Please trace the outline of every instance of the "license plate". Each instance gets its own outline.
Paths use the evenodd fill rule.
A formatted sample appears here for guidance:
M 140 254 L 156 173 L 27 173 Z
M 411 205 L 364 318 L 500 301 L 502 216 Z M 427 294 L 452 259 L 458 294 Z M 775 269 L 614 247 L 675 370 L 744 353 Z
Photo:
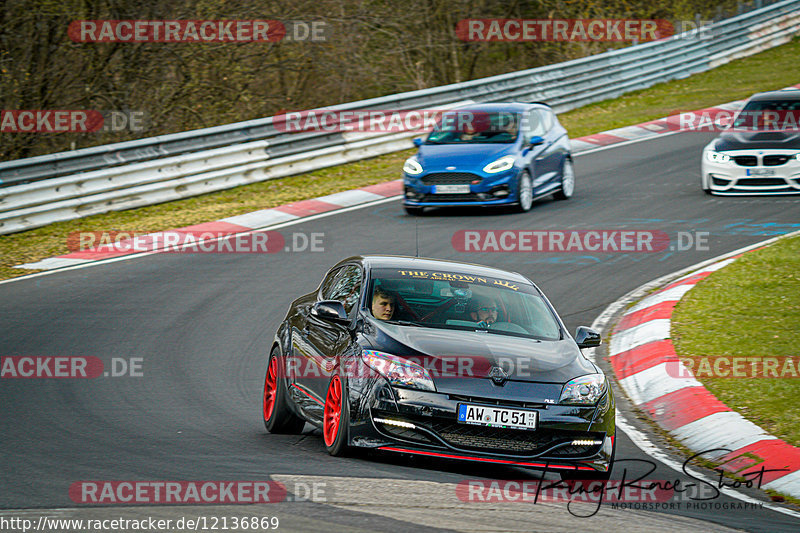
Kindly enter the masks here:
M 538 421 L 538 411 L 532 411 L 495 407 L 482 405 L 464 404 L 458 404 L 458 422 L 468 424 L 505 428 L 522 429 L 536 429 Z
M 434 185 L 434 194 L 466 194 L 470 193 L 470 184 L 455 184 L 453 185 Z
M 771 176 L 775 175 L 775 170 L 771 169 L 747 169 L 747 176 Z

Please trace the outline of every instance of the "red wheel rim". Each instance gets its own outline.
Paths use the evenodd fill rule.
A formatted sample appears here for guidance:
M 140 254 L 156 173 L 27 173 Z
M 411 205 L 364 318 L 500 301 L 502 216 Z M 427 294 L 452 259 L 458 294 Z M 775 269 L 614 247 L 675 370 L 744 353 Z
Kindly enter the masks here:
M 330 384 L 328 389 L 324 411 L 324 422 L 323 426 L 324 440 L 327 446 L 333 446 L 337 436 L 339 428 L 342 404 L 342 390 L 340 378 L 338 376 L 334 376 Z
M 277 380 L 277 369 L 278 365 L 277 360 L 277 356 L 271 358 L 266 375 L 264 388 L 263 407 L 263 413 L 265 421 L 269 420 L 273 412 L 276 398 Z

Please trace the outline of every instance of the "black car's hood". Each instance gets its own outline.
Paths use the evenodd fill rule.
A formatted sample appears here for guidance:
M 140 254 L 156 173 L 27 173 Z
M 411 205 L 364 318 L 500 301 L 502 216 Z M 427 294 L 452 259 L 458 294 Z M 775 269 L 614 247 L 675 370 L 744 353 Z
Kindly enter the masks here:
M 800 149 L 800 132 L 794 131 L 732 131 L 723 133 L 714 141 L 714 149 L 718 151 L 741 150 L 780 149 L 795 150 Z
M 509 380 L 517 381 L 562 384 L 578 376 L 599 372 L 592 363 L 585 359 L 572 339 L 556 341 L 539 341 L 532 339 L 495 333 L 445 329 L 427 328 L 381 323 L 377 326 L 382 334 L 375 336 L 377 349 L 400 356 L 424 356 L 424 366 L 432 370 L 431 374 L 436 383 L 443 378 L 461 377 L 488 378 L 492 367 L 500 367 L 505 371 Z

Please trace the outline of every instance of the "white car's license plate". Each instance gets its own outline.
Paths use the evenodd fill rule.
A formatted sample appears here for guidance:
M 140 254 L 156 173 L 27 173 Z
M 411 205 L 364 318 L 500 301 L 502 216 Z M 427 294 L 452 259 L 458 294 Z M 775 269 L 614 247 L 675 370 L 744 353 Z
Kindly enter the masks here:
M 775 175 L 775 170 L 771 169 L 747 169 L 747 176 L 771 176 Z
M 455 184 L 453 185 L 434 185 L 434 194 L 466 194 L 470 193 L 470 184 Z
M 538 411 L 533 411 L 469 404 L 458 404 L 458 422 L 468 424 L 507 428 L 526 429 L 536 429 L 538 422 Z

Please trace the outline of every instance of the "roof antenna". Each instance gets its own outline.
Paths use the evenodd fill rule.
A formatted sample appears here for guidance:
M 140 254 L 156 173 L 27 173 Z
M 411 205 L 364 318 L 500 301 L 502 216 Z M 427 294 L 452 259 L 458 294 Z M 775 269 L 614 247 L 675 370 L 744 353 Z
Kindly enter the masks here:
M 415 236 L 416 252 L 415 257 L 419 258 L 419 250 L 418 229 L 418 221 L 419 217 L 415 215 Z

